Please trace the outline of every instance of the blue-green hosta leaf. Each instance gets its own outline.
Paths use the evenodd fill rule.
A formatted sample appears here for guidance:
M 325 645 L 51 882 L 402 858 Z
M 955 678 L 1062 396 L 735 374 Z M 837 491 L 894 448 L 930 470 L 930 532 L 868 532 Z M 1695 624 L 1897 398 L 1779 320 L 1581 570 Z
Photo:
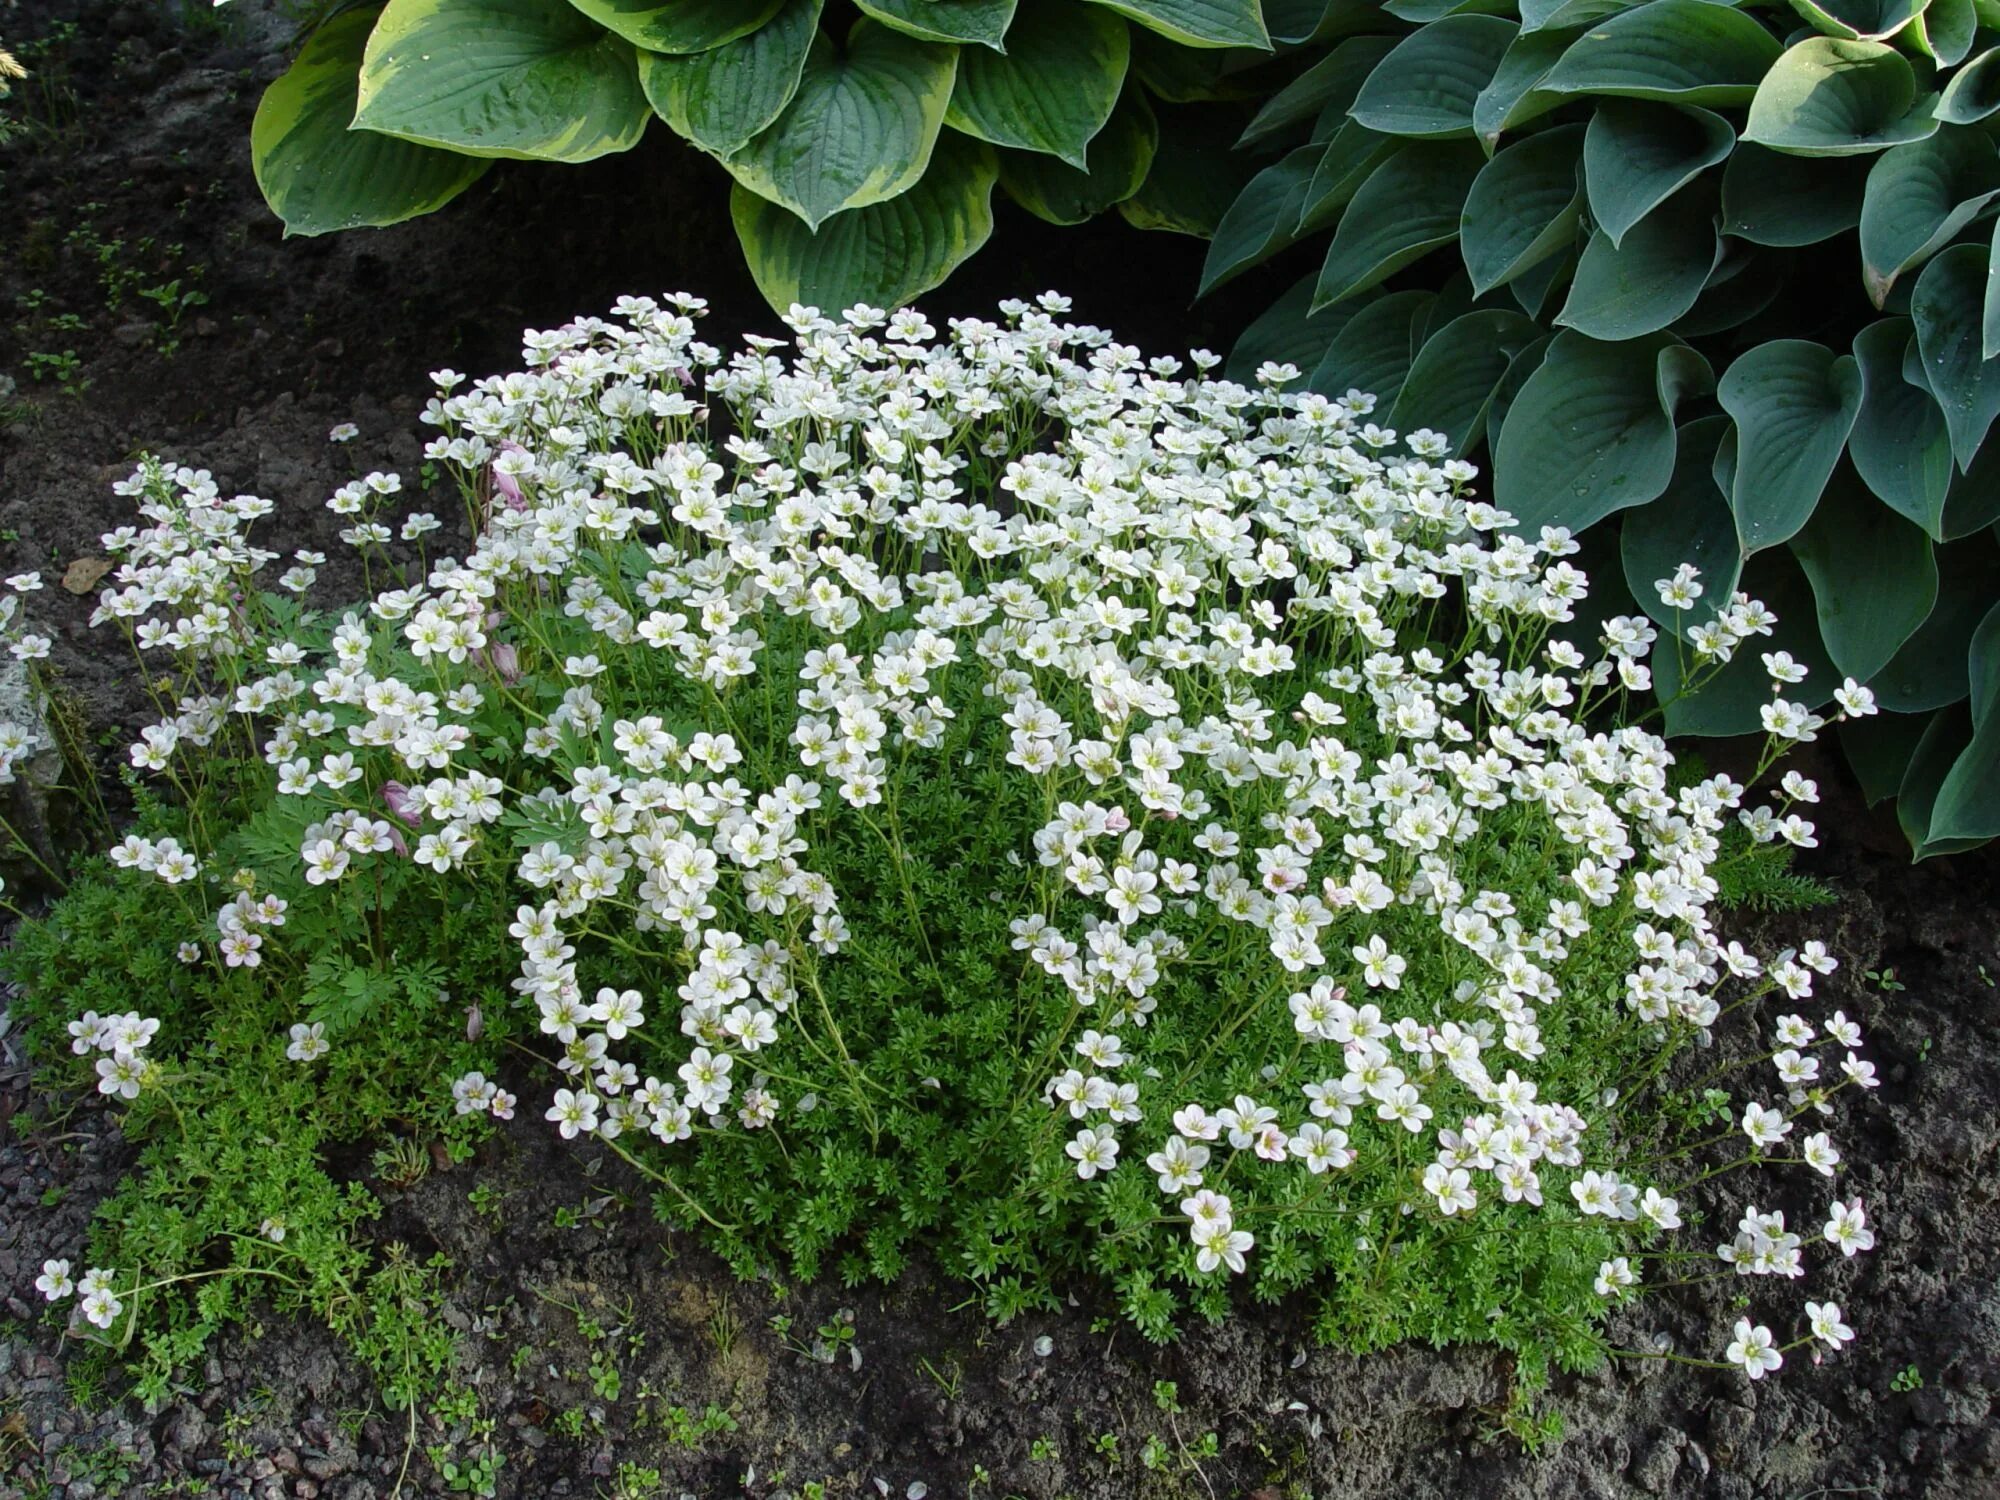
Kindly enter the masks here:
M 1928 136 L 1936 130 L 1936 95 L 1919 95 L 1912 65 L 1893 47 L 1882 43 L 1815 37 L 1794 45 L 1772 66 L 1755 91 L 1742 138 L 1787 153 L 1806 156 L 1835 156 L 1869 154 Z
M 633 47 L 562 0 L 389 0 L 369 37 L 361 70 L 353 128 L 478 156 L 579 162 L 635 145 L 653 114 L 639 82 Z
M 1006 39 L 1005 53 L 976 48 L 962 51 L 945 122 L 954 129 L 999 146 L 1048 153 L 1080 169 L 1087 169 L 1087 148 L 1110 116 L 1122 92 L 1130 57 L 1129 29 L 1113 14 L 1077 7 L 1072 0 L 1024 0 Z
M 1692 308 L 1675 321 L 1675 332 L 1688 340 L 1736 330 L 1766 310 L 1790 281 L 1795 269 L 1793 258 L 1784 252 L 1768 253 L 1725 237 L 1721 260 Z
M 1880 713 L 1862 718 L 1841 720 L 1836 730 L 1843 752 L 1859 783 L 1866 803 L 1872 807 L 1898 793 L 1929 720 L 1920 716 Z
M 1530 33 L 1583 27 L 1634 8 L 1634 0 L 1521 0 L 1519 10 L 1523 33 Z
M 1554 256 L 1574 242 L 1584 196 L 1578 172 L 1585 131 L 1580 125 L 1562 125 L 1534 133 L 1499 152 L 1481 169 L 1468 192 L 1461 222 L 1461 252 L 1475 295 L 1482 295 Z
M 568 0 L 584 15 L 642 49 L 671 54 L 695 54 L 748 35 L 771 20 L 785 0 Z
M 1885 712 L 1924 712 L 1966 699 L 1969 691 L 1968 649 L 1974 634 L 1994 603 L 1993 579 L 2000 574 L 2000 548 L 1990 533 L 1982 533 L 1938 550 L 1935 554 L 1939 573 L 1937 603 L 1925 621 L 1870 684 Z
M 1617 14 L 1592 28 L 1572 43 L 1539 87 L 1554 93 L 1619 96 L 1707 106 L 1750 103 L 1767 71 L 1779 57 L 1779 44 L 1763 26 L 1746 13 L 1706 0 L 1652 0 L 1648 4 Z
M 1080 171 L 1044 153 L 1000 151 L 1000 183 L 1017 203 L 1046 222 L 1068 225 L 1080 223 L 1134 195 L 1146 179 L 1158 146 L 1158 127 L 1143 91 L 1131 82 L 1107 124 L 1091 143 L 1089 170 Z
M 1969 466 L 2000 409 L 2000 363 L 1983 357 L 1984 304 L 1988 277 L 1989 254 L 1987 246 L 1960 244 L 1933 257 L 1919 276 L 1911 299 L 1911 318 L 1914 323 L 1922 372 L 1945 417 L 1955 458 L 1961 469 Z
M 1442 139 L 1472 136 L 1474 127 L 1474 108 L 1479 95 L 1489 85 L 1518 29 L 1513 22 L 1495 16 L 1467 14 L 1430 23 L 1403 40 L 1373 69 L 1348 111 L 1355 120 L 1383 134 L 1422 139 Z
M 1258 0 L 1086 0 L 1122 14 L 1142 26 L 1183 45 L 1194 47 L 1248 47 L 1269 50 L 1270 38 L 1263 21 Z
M 1737 463 L 1731 499 L 1742 551 L 1746 557 L 1791 539 L 1810 517 L 1854 426 L 1861 402 L 1862 384 L 1855 359 L 1806 340 L 1778 340 L 1756 346 L 1733 361 L 1716 387 L 1719 402 L 1736 423 Z
M 1493 448 L 1494 503 L 1516 517 L 1516 529 L 1531 536 L 1546 524 L 1579 531 L 1614 512 L 1654 500 L 1666 487 L 1675 469 L 1675 413 L 1682 399 L 1712 390 L 1712 373 L 1702 357 L 1666 333 L 1617 344 L 1598 342 L 1570 329 L 1557 335 L 1541 363 L 1512 402 Z
M 729 156 L 774 122 L 795 94 L 820 18 L 823 0 L 791 0 L 768 24 L 744 37 L 705 51 L 678 57 L 647 51 L 639 52 L 640 80 L 653 107 L 675 132 L 712 155 Z
M 916 184 L 896 197 L 837 213 L 812 230 L 790 211 L 738 185 L 731 194 L 732 217 L 755 282 L 769 304 L 779 310 L 797 302 L 832 310 L 863 302 L 888 309 L 903 306 L 935 287 L 984 244 L 992 229 L 991 197 L 998 173 L 992 148 L 950 132 L 939 139 L 928 169 Z
M 2000 706 L 2000 615 L 2000 603 L 1993 605 L 1974 632 L 1967 652 L 1972 730 L 1970 741 L 1943 779 L 1932 808 L 1925 839 L 1926 846 L 1950 844 L 1954 848 L 2000 836 Z
M 1299 280 L 1246 328 L 1234 344 L 1225 365 L 1226 378 L 1247 385 L 1254 383 L 1256 370 L 1265 363 L 1290 364 L 1307 376 L 1317 367 L 1340 330 L 1367 305 L 1368 299 L 1358 298 L 1309 313 L 1316 276 L 1309 275 Z
M 1431 292 L 1404 291 L 1370 300 L 1340 329 L 1308 379 L 1308 388 L 1337 398 L 1352 390 L 1377 396 L 1379 411 L 1391 408 L 1413 363 L 1424 323 L 1437 298 Z
M 1464 313 L 1429 335 L 1418 350 L 1388 416 L 1387 423 L 1402 432 L 1425 426 L 1442 432 L 1452 440 L 1452 455 L 1461 457 L 1480 442 L 1493 395 L 1516 357 L 1539 337 L 1539 327 L 1527 317 L 1506 309 L 1485 309 Z
M 1140 25 L 1131 29 L 1131 71 L 1156 102 L 1197 103 L 1244 99 L 1261 100 L 1266 93 L 1246 71 L 1254 62 L 1269 61 L 1267 53 L 1241 48 L 1197 48 L 1178 43 Z M 1229 130 L 1240 131 L 1243 120 L 1239 115 L 1230 121 Z
M 1770 682 L 1761 658 L 1765 653 L 1787 651 L 1808 670 L 1804 682 L 1785 688 L 1785 698 L 1815 708 L 1827 702 L 1841 680 L 1820 640 L 1811 589 L 1802 569 L 1788 549 L 1778 548 L 1747 562 L 1738 587 L 1771 608 L 1778 618 L 1772 637 L 1741 648 L 1728 664 L 1691 694 L 1686 692 L 1683 668 L 1695 665 L 1693 653 L 1677 653 L 1670 642 L 1653 656 L 1656 694 L 1663 704 L 1666 733 L 1677 736 L 1717 737 L 1761 732 L 1760 710 L 1772 700 Z
M 1349 118 L 1322 149 L 1322 154 L 1301 203 L 1298 222 L 1294 234 L 1295 239 L 1332 224 L 1375 170 L 1401 149 L 1400 141 L 1378 134 Z
M 1505 53 L 1493 77 L 1474 102 L 1474 132 L 1490 153 L 1504 133 L 1560 107 L 1568 98 L 1563 94 L 1545 91 L 1540 87 L 1575 37 L 1567 31 L 1518 34 Z
M 1926 0 L 1790 0 L 1794 8 L 1823 35 L 1850 40 L 1886 40 L 1908 26 L 1925 8 Z
M 1918 11 L 1906 35 L 1912 50 L 1933 60 L 1943 69 L 1955 68 L 1970 53 L 1980 21 L 1979 4 L 1985 0 L 1931 0 Z
M 1411 142 L 1380 165 L 1361 186 L 1339 224 L 1322 268 L 1315 306 L 1336 301 L 1373 286 L 1426 253 L 1457 238 L 1467 192 L 1484 161 L 1483 153 L 1470 142 Z
M 1733 130 L 1724 118 L 1704 109 L 1613 98 L 1599 104 L 1590 121 L 1582 157 L 1591 215 L 1614 247 L 1641 220 L 1706 169 L 1727 158 L 1735 141 Z
M 1116 205 L 1121 216 L 1136 227 L 1210 237 L 1254 170 L 1254 166 L 1228 146 L 1240 116 L 1224 105 L 1163 106 L 1157 109 L 1158 145 L 1147 176 L 1139 191 Z
M 1989 247 L 1988 275 L 1982 312 L 1981 352 L 1988 362 L 2000 355 L 2000 247 L 2000 223 L 1996 223 L 1994 242 Z
M 1852 160 L 1787 155 L 1740 140 L 1724 168 L 1722 193 L 1723 233 L 1766 246 L 1796 246 L 1817 243 L 1854 227 L 1860 220 L 1866 180 L 1861 166 Z
M 1896 280 L 1947 244 L 2000 194 L 2000 153 L 1986 133 L 1964 128 L 1945 128 L 1927 139 L 1887 150 L 1874 162 L 1868 174 L 1860 227 L 1864 282 L 1872 301 L 1881 308 Z
M 1004 40 L 1015 13 L 1017 0 L 855 0 L 859 9 L 890 27 L 922 40 L 982 45 L 995 50 L 1004 50 Z
M 1849 443 L 1849 454 L 1860 477 L 1882 503 L 1941 540 L 1943 514 L 1952 485 L 1953 459 L 1945 416 L 1927 387 L 1914 385 L 1903 377 L 1906 355 L 1914 336 L 1910 319 L 1893 317 L 1870 324 L 1857 335 L 1852 345 L 1863 383 L 1863 399 Z
M 1593 235 L 1582 254 L 1569 295 L 1556 322 L 1603 341 L 1625 340 L 1665 329 L 1693 306 L 1717 265 L 1722 250 L 1714 226 L 1716 190 L 1711 186 L 1692 190 L 1658 207 L 1627 234 L 1622 245 L 1614 245 L 1602 229 Z
M 1936 117 L 1942 124 L 1973 124 L 2000 110 L 2000 46 L 1984 52 L 1955 71 L 1942 91 L 1935 112 Z
M 959 53 L 957 48 L 920 41 L 866 19 L 857 21 L 842 51 L 823 32 L 815 35 L 794 96 L 778 120 L 724 162 L 740 185 L 798 215 L 812 228 L 836 213 L 885 201 L 911 188 L 926 172 L 952 91 Z
M 1656 500 L 1624 512 L 1620 525 L 1621 566 L 1629 589 L 1644 611 L 1665 631 L 1681 635 L 1710 621 L 1731 599 L 1743 565 L 1732 513 L 1714 474 L 1715 452 L 1728 426 L 1727 418 L 1712 414 L 1682 425 L 1677 431 L 1675 460 L 1669 484 Z M 1698 569 L 1704 594 L 1689 608 L 1675 611 L 1661 596 L 1657 584 L 1672 577 L 1683 563 Z M 1676 649 L 1670 641 L 1662 650 Z
M 1397 44 L 1394 37 L 1368 36 L 1348 38 L 1265 102 L 1246 127 L 1236 143 L 1239 149 L 1273 142 L 1304 121 L 1311 120 L 1329 110 L 1344 115 L 1370 74 Z
M 437 209 L 465 190 L 491 167 L 490 160 L 413 144 L 369 131 L 351 131 L 363 50 L 378 11 L 366 7 L 337 14 L 313 32 L 288 70 L 268 86 L 258 106 L 251 130 L 252 163 L 258 186 L 289 234 L 312 235 L 356 227 L 391 225 Z
M 1971 741 L 1972 729 L 1969 707 L 1960 701 L 1923 719 L 1924 729 L 1910 757 L 1897 794 L 1897 819 L 1918 860 L 1961 851 L 1962 846 L 1949 841 L 1932 841 L 1928 836 L 1933 812 L 1941 785 Z
M 1307 191 L 1327 147 L 1309 144 L 1297 148 L 1253 177 L 1224 215 L 1211 238 L 1197 293 L 1200 297 L 1253 265 L 1259 264 L 1292 243 Z
M 1791 544 L 1812 585 L 1821 637 L 1837 669 L 1865 683 L 1887 665 L 1932 612 L 1937 598 L 1938 576 L 1931 540 L 1919 527 L 1881 504 L 1846 466 L 1837 470 L 1809 521 Z

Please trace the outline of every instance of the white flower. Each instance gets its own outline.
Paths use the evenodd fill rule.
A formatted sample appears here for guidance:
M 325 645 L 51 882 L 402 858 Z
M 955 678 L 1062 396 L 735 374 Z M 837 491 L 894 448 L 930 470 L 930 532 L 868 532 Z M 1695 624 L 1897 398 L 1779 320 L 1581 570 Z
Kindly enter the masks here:
M 1739 1319 L 1735 1325 L 1735 1336 L 1725 1354 L 1731 1362 L 1741 1365 L 1751 1380 L 1758 1380 L 1784 1363 L 1770 1329 L 1762 1325 L 1752 1325 L 1748 1319 Z
M 1850 1258 L 1857 1253 L 1873 1249 L 1875 1242 L 1873 1230 L 1868 1226 L 1865 1212 L 1859 1198 L 1844 1203 L 1837 1200 L 1830 1207 L 1828 1220 L 1822 1233 L 1826 1241 L 1840 1249 L 1843 1257 Z
M 1109 1127 L 1092 1128 L 1086 1127 L 1078 1132 L 1065 1146 L 1065 1151 L 1076 1163 L 1075 1170 L 1078 1177 L 1085 1180 L 1093 1178 L 1101 1172 L 1108 1172 L 1115 1167 L 1120 1145 Z
M 306 1063 L 312 1062 L 325 1055 L 331 1050 L 330 1043 L 326 1040 L 324 1024 L 319 1022 L 292 1024 L 289 1030 L 289 1043 L 286 1050 L 286 1056 L 289 1060 Z
M 75 1291 L 75 1284 L 71 1277 L 71 1263 L 65 1259 L 49 1259 L 42 1262 L 41 1273 L 34 1282 L 35 1289 L 48 1301 L 55 1302 L 69 1297 Z
M 1842 1310 L 1837 1303 L 1806 1301 L 1805 1306 L 1812 1334 L 1834 1349 L 1838 1349 L 1854 1338 L 1854 1331 L 1843 1320 Z

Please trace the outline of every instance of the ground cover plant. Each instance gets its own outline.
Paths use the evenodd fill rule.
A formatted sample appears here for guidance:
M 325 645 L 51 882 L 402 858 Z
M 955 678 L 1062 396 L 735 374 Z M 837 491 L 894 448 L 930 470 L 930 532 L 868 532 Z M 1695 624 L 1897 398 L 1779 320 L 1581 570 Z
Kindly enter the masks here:
M 367 570 L 369 599 L 318 604 L 320 555 L 275 556 L 254 539 L 273 504 L 152 459 L 120 487 L 138 506 L 96 614 L 128 637 L 162 708 L 130 750 L 141 820 L 9 956 L 32 1040 L 117 1100 L 146 1153 L 85 1268 L 51 1260 L 40 1285 L 81 1336 L 140 1351 L 155 1393 L 219 1324 L 265 1293 L 330 1316 L 406 1391 L 447 1356 L 424 1318 L 424 1267 L 360 1256 L 352 1229 L 371 1203 L 328 1171 L 328 1148 L 388 1130 L 449 1149 L 521 1109 L 614 1152 L 655 1186 L 654 1207 L 753 1273 L 887 1279 L 920 1252 L 971 1283 L 1001 1321 L 1087 1282 L 1154 1339 L 1249 1296 L 1309 1295 L 1319 1338 L 1360 1351 L 1415 1338 L 1512 1350 L 1520 1388 L 1603 1357 L 1611 1306 L 1692 1279 L 1745 1278 L 1748 1314 L 1700 1348 L 1625 1351 L 1769 1373 L 1789 1354 L 1851 1339 L 1841 1308 L 1785 1284 L 1873 1244 L 1868 1205 L 1839 1190 L 1838 1102 L 1875 1082 L 1857 1025 L 1811 1000 L 1833 959 L 1818 942 L 1760 958 L 1715 931 L 1723 898 L 1791 896 L 1781 852 L 1811 839 L 1812 783 L 1776 762 L 1827 724 L 1793 697 L 1770 698 L 1758 790 L 1682 766 L 1627 710 L 1661 638 L 1644 616 L 1594 616 L 1566 533 L 1516 536 L 1441 434 L 1374 423 L 1371 399 L 1293 392 L 1295 367 L 1224 381 L 1211 354 L 1149 360 L 1048 297 L 938 331 L 917 313 L 795 311 L 790 335 L 727 354 L 697 338 L 695 298 L 625 298 L 616 316 L 528 334 L 525 371 L 474 382 L 440 371 L 429 458 L 461 478 L 471 549 L 437 556 L 438 517 L 400 513 L 401 478 L 371 473 L 330 498 Z M 1772 614 L 1744 596 L 1692 645 L 1663 639 L 1691 682 L 1752 652 L 1782 693 L 1797 663 L 1760 647 Z M 32 667 L 50 644 L 28 625 L 39 577 L 17 575 L 9 646 Z M 0 741 L 6 775 L 37 749 L 19 725 Z M 1663 599 L 1697 597 L 1688 566 L 1657 581 Z M 1874 710 L 1853 681 L 1837 688 L 1842 714 Z
M 259 184 L 290 232 L 310 234 L 398 222 L 442 207 L 503 157 L 572 164 L 632 148 L 655 118 L 724 167 L 734 181 L 730 214 L 758 287 L 776 309 L 800 300 L 841 307 L 857 299 L 898 304 L 934 287 L 987 241 L 996 186 L 1028 211 L 1055 224 L 1076 224 L 1115 207 L 1139 226 L 1205 232 L 1219 213 L 1233 176 L 1197 100 L 1218 87 L 1226 69 L 1312 31 L 1323 5 L 1236 0 L 585 0 L 392 0 L 333 7 L 265 95 L 251 138 Z
M 1800 696 L 1817 708 L 1842 675 L 1872 684 L 1884 714 L 1841 735 L 1871 799 L 1891 797 L 1918 854 L 1950 853 L 2000 834 L 2000 717 L 1992 707 L 2000 623 L 1992 422 L 2000 404 L 2000 302 L 1988 273 L 2000 171 L 1993 130 L 2000 19 L 1985 3 L 1711 5 L 1695 0 L 1464 5 L 1394 0 L 1332 8 L 1317 40 L 1289 51 L 1289 79 L 1267 98 L 1241 139 L 1246 153 L 1273 153 L 1216 230 L 1203 283 L 1209 288 L 1303 241 L 1317 263 L 1247 336 L 1242 360 L 1296 359 L 1318 390 L 1374 390 L 1395 416 L 1444 426 L 1462 453 L 1489 446 L 1494 500 L 1528 524 L 1591 528 L 1622 512 L 1600 541 L 1599 593 L 1625 584 L 1662 630 L 1705 628 L 1739 581 L 1783 615 L 1782 644 L 1815 669 Z M 1765 683 L 1748 661 L 1692 695 L 1669 666 L 1658 678 L 1669 731 L 1697 736 L 1755 731 Z M 1686 611 L 1662 606 L 1650 582 L 1689 557 L 1710 573 L 1710 593 Z

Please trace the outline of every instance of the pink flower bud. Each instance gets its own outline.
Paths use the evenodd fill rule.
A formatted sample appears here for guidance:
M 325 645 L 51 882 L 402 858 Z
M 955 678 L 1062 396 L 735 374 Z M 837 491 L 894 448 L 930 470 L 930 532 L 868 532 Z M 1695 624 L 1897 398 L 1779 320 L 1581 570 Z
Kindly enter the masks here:
M 382 798 L 392 815 L 414 829 L 422 821 L 422 812 L 407 786 L 397 781 L 384 782 L 381 791 Z

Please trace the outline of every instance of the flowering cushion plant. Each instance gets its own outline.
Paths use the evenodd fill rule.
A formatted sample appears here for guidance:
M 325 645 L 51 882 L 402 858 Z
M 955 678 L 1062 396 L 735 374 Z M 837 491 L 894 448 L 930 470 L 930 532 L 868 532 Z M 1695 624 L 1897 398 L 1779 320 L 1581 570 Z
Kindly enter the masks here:
M 1817 942 L 1766 959 L 1717 934 L 1714 907 L 1788 842 L 1810 843 L 1811 783 L 1788 773 L 1767 806 L 1726 775 L 1694 776 L 1623 710 L 1656 636 L 1641 617 L 1588 623 L 1568 535 L 1515 536 L 1438 434 L 1374 425 L 1370 398 L 1287 394 L 1296 371 L 1270 365 L 1251 387 L 1213 377 L 1211 356 L 1148 360 L 1047 298 L 939 332 L 917 312 L 792 310 L 791 335 L 726 355 L 696 338 L 696 298 L 622 299 L 616 316 L 528 334 L 525 371 L 471 383 L 443 371 L 429 456 L 459 477 L 473 542 L 462 556 L 429 557 L 430 515 L 389 520 L 398 478 L 370 474 L 332 499 L 379 589 L 348 611 L 308 609 L 320 557 L 280 561 L 249 538 L 268 502 L 221 496 L 207 475 L 147 461 L 126 486 L 144 520 L 105 539 L 124 559 L 99 607 L 166 690 L 131 759 L 178 789 L 182 816 L 126 838 L 112 861 L 176 893 L 182 960 L 275 999 L 270 1065 L 310 1073 L 420 1034 L 437 1075 L 424 1087 L 463 1122 L 525 1110 L 614 1152 L 656 1184 L 659 1212 L 709 1235 L 742 1269 L 891 1277 L 919 1250 L 976 1283 L 1003 1320 L 1092 1272 L 1147 1335 L 1166 1337 L 1182 1308 L 1220 1317 L 1237 1285 L 1264 1299 L 1310 1289 L 1321 1337 L 1363 1350 L 1407 1338 L 1487 1341 L 1518 1351 L 1524 1376 L 1598 1357 L 1606 1308 L 1680 1272 L 1693 1233 L 1735 1274 L 1788 1279 L 1872 1242 L 1865 1207 L 1833 1195 L 1841 1157 L 1824 1122 L 1842 1094 L 1874 1084 L 1856 1025 L 1810 998 L 1833 960 Z M 86 1015 L 69 1028 L 111 1092 L 143 1100 L 200 1022 Z M 1726 1347 L 1753 1379 L 1798 1346 L 1849 1337 L 1837 1305 L 1788 1300 Z M 1694 684 L 1771 623 L 1742 598 L 1682 649 Z M 1774 697 L 1765 770 L 1822 721 Z M 1709 1225 L 1726 1178 L 1750 1197 Z M 1701 583 L 1686 569 L 1660 591 L 1691 603 Z

